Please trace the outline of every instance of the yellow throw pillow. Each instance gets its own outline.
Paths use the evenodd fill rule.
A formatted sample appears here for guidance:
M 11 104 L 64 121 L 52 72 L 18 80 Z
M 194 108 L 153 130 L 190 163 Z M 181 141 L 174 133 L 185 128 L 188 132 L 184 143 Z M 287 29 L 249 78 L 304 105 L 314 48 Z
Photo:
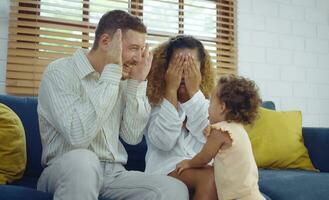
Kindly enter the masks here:
M 304 146 L 302 134 L 302 115 L 300 111 L 275 111 L 263 108 L 260 108 L 259 113 L 259 117 L 253 125 L 249 125 L 245 127 L 247 131 L 252 144 L 253 151 L 258 168 L 289 168 L 311 170 L 315 170 L 315 169 L 310 160 L 306 147 Z
M 17 115 L 11 109 L 4 105 L 0 103 L 0 184 L 10 183 L 22 177 L 26 166 L 26 151 L 25 132 L 21 121 Z

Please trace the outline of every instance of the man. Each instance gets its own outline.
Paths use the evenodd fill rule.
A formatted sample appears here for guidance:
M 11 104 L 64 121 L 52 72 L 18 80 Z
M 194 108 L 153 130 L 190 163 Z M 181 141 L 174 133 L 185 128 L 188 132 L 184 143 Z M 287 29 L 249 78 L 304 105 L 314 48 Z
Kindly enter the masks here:
M 139 19 L 123 11 L 116 10 L 107 13 L 102 16 L 96 29 L 94 45 L 90 52 L 78 49 L 73 56 L 57 60 L 50 64 L 45 72 L 40 86 L 38 110 L 41 136 L 43 147 L 42 162 L 45 168 L 38 182 L 38 190 L 54 193 L 54 199 L 80 200 L 109 199 L 188 199 L 187 187 L 181 182 L 165 176 L 148 176 L 141 172 L 131 171 L 126 171 L 123 166 L 127 161 L 127 154 L 119 139 L 119 134 L 126 143 L 137 144 L 142 140 L 142 132 L 147 123 L 150 112 L 150 107 L 146 95 L 146 77 L 149 72 L 152 60 L 152 56 L 145 44 L 146 27 Z

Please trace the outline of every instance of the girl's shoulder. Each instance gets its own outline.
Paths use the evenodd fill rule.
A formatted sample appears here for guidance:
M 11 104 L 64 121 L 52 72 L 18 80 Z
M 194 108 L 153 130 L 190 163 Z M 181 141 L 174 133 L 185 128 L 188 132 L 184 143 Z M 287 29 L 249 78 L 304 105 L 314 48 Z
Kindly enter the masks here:
M 219 129 L 225 131 L 231 132 L 231 131 L 241 127 L 243 127 L 243 125 L 239 123 L 226 121 L 223 121 L 210 125 L 211 129 Z

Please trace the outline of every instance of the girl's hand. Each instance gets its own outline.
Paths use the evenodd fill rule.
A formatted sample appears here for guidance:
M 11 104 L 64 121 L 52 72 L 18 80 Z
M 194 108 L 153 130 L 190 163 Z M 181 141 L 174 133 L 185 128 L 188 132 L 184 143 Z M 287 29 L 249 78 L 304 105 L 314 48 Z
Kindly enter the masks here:
M 210 135 L 211 129 L 212 128 L 210 124 L 206 125 L 208 126 L 203 130 L 203 133 L 206 138 Z
M 190 161 L 191 160 L 187 159 L 182 161 L 176 165 L 176 169 L 179 176 L 184 170 L 191 168 Z

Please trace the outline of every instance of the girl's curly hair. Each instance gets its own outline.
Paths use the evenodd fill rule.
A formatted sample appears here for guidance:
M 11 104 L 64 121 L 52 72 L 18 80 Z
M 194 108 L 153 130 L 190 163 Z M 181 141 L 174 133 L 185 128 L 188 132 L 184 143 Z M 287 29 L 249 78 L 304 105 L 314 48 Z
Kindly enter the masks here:
M 218 82 L 216 90 L 216 94 L 220 101 L 224 103 L 228 111 L 226 114 L 226 121 L 233 121 L 238 122 L 244 124 L 251 124 L 256 118 L 258 114 L 258 109 L 261 103 L 261 99 L 258 92 L 258 88 L 254 82 L 246 78 L 239 76 L 231 75 L 225 76 L 220 78 Z
M 182 49 L 186 48 L 191 49 L 197 49 L 198 53 L 198 58 L 200 62 L 200 70 L 202 78 L 200 88 L 204 95 L 209 98 L 212 90 L 214 86 L 214 78 L 215 76 L 212 64 L 210 55 L 209 54 L 200 41 L 191 36 L 183 35 L 178 36 L 174 37 L 163 43 L 153 50 L 153 59 L 151 69 L 148 76 L 147 95 L 152 106 L 157 105 L 162 101 L 164 97 L 166 84 L 165 81 L 165 75 L 167 70 L 169 66 L 170 59 L 172 58 L 173 52 L 177 49 Z

